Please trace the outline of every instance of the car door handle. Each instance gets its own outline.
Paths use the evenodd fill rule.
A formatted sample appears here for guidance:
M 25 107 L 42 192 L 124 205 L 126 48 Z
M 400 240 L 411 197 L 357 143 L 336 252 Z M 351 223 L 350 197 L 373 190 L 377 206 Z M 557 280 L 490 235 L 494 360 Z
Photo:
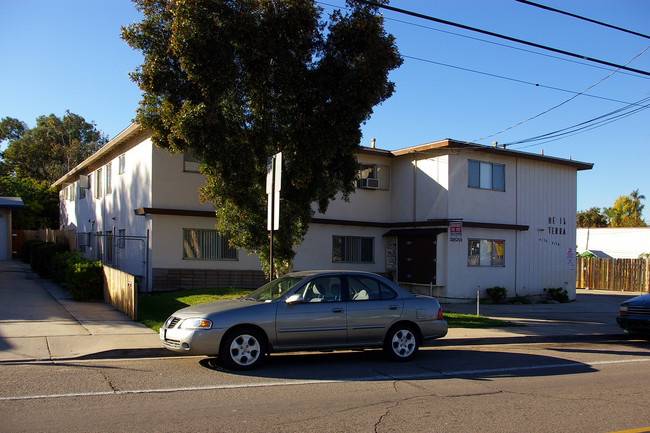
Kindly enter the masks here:
M 391 305 L 387 308 L 389 308 L 389 310 L 396 310 L 398 309 L 398 305 Z
M 340 313 L 344 311 L 343 308 L 334 308 L 333 307 L 332 312 L 336 313 Z

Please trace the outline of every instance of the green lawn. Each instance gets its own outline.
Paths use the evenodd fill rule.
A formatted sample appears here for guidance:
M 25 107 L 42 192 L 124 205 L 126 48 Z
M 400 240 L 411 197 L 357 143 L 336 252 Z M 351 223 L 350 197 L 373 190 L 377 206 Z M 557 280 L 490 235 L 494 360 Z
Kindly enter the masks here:
M 234 289 L 198 289 L 172 292 L 140 297 L 138 301 L 138 315 L 139 321 L 157 332 L 166 320 L 174 311 L 185 307 L 214 301 L 239 298 L 249 293 L 249 289 Z M 519 326 L 510 322 L 493 319 L 481 316 L 448 312 L 444 312 L 444 317 L 450 328 L 474 328 Z
M 523 325 L 518 325 L 511 322 L 488 318 L 488 317 L 448 312 L 443 312 L 443 317 L 448 323 L 448 328 L 478 328 L 501 327 L 506 327 L 521 326 Z
M 172 292 L 140 297 L 138 300 L 138 317 L 139 321 L 156 331 L 158 331 L 168 317 L 176 310 L 189 306 L 215 301 L 239 298 L 251 292 L 251 289 L 230 289 L 196 289 Z

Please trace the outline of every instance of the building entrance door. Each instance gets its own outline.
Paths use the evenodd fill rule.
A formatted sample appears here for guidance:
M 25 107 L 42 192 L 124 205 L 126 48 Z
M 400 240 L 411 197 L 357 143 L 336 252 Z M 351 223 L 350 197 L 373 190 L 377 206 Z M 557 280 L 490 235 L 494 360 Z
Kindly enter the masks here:
M 406 235 L 400 235 L 398 238 L 398 282 L 421 284 L 436 284 L 437 235 L 422 235 L 418 236 Z

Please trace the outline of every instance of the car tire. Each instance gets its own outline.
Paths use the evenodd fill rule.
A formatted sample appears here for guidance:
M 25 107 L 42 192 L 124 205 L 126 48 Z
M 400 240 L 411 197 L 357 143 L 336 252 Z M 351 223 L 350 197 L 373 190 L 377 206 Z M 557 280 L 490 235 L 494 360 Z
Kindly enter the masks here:
M 264 337 L 259 331 L 249 328 L 241 328 L 230 332 L 226 335 L 222 341 L 219 357 L 224 365 L 229 369 L 238 370 L 248 370 L 256 368 L 262 363 L 266 349 L 266 345 Z
M 404 324 L 400 324 L 390 329 L 386 336 L 384 346 L 384 350 L 391 359 L 397 361 L 409 361 L 416 355 L 419 345 L 417 333 L 412 325 Z

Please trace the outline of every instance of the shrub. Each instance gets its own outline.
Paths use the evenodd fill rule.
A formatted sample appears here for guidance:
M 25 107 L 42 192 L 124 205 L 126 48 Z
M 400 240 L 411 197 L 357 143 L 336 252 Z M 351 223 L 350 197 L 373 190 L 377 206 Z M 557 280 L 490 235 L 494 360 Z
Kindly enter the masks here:
M 570 301 L 567 289 L 561 288 L 549 288 L 545 289 L 550 300 L 555 301 L 562 303 L 566 303 L 570 302 Z
M 510 303 L 515 304 L 529 304 L 531 303 L 529 299 L 527 297 L 523 296 L 517 296 L 509 300 Z
M 31 257 L 30 261 L 32 269 L 42 277 L 51 277 L 54 273 L 53 263 L 56 256 L 68 250 L 68 246 L 64 244 L 56 244 L 49 242 L 45 243 L 35 243 L 31 245 Z
M 82 259 L 82 261 L 73 263 L 70 280 L 68 282 L 68 291 L 76 301 L 86 301 L 103 299 L 103 284 L 104 276 L 101 262 L 86 259 Z
M 486 289 L 486 293 L 489 298 L 495 303 L 499 303 L 506 298 L 507 294 L 507 290 L 503 287 L 502 287 L 494 286 L 496 287 L 491 287 Z
M 72 252 L 68 251 L 61 254 L 56 255 L 52 263 L 53 271 L 52 278 L 57 282 L 67 285 L 72 279 L 75 264 L 87 260 L 78 252 L 74 251 Z
M 33 249 L 37 248 L 38 245 L 44 244 L 44 242 L 39 240 L 29 240 L 24 242 L 21 246 L 21 258 L 24 263 L 31 263 L 31 253 Z

